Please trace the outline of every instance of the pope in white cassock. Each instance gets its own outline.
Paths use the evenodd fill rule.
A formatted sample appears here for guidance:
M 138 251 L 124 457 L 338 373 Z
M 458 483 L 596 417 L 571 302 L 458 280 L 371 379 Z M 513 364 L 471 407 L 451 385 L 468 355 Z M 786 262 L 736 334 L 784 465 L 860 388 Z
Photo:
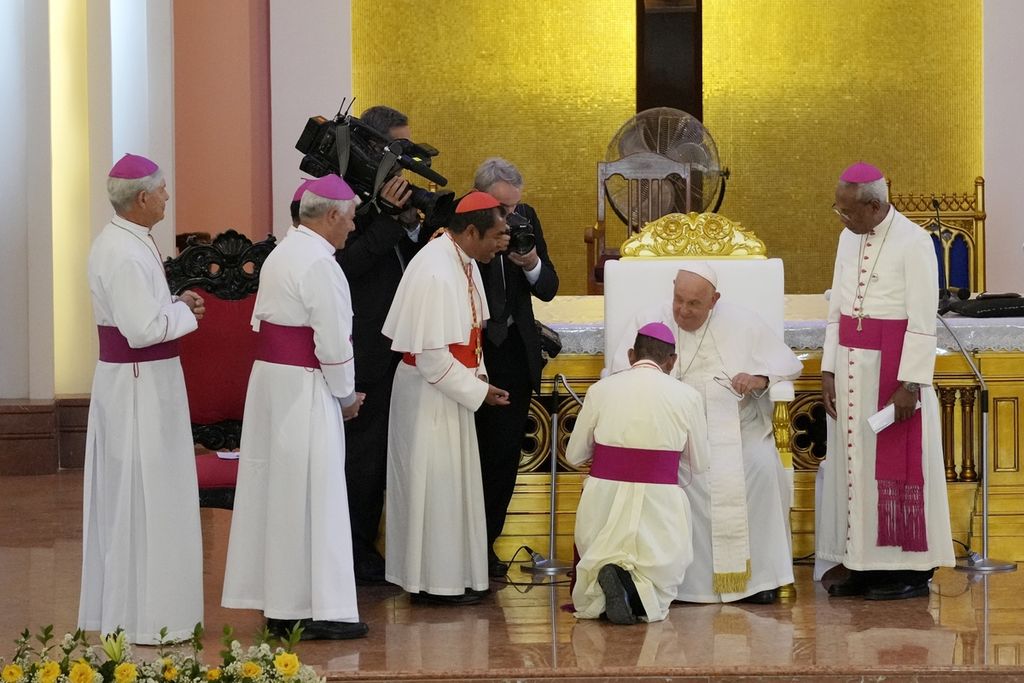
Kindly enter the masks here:
M 474 413 L 483 404 L 508 406 L 508 391 L 489 385 L 481 354 L 481 323 L 490 318 L 476 261 L 488 262 L 508 245 L 508 231 L 499 202 L 487 193 L 473 191 L 460 200 L 448 229 L 432 240 L 413 258 L 405 271 L 382 330 L 393 341 L 391 349 L 405 354 L 395 374 L 389 421 L 386 511 L 386 579 L 410 592 L 412 600 L 449 604 L 470 604 L 479 601 L 489 586 L 485 512 Z
M 83 563 L 78 627 L 108 633 L 122 627 L 130 643 L 157 644 L 161 627 L 168 628 L 167 640 L 186 640 L 203 617 L 202 550 L 196 469 L 187 400 L 176 340 L 195 330 L 205 310 L 201 297 L 189 291 L 173 298 L 168 288 L 161 257 L 150 231 L 163 217 L 168 196 L 160 168 L 148 158 L 127 154 L 112 167 L 107 182 L 108 195 L 116 213 L 94 242 L 88 261 L 88 278 L 99 336 L 99 357 L 94 376 L 88 421 L 84 476 Z
M 270 631 L 279 636 L 299 621 L 303 639 L 345 639 L 365 636 L 369 628 L 358 616 L 346 490 L 343 420 L 356 416 L 363 397 L 354 391 L 353 353 L 350 336 L 352 314 L 348 283 L 334 257 L 354 227 L 353 217 L 359 199 L 343 180 L 334 174 L 309 182 L 301 198 L 299 223 L 265 259 L 251 325 L 258 334 L 257 358 L 251 371 L 245 404 L 237 486 L 227 557 L 222 604 L 226 607 L 263 610 Z
M 831 422 L 826 459 L 819 472 L 816 511 L 816 578 L 840 562 L 851 572 L 848 580 L 829 586 L 830 595 L 886 600 L 926 596 L 934 568 L 954 565 L 938 403 L 932 383 L 936 350 L 936 314 L 938 299 L 938 264 L 930 235 L 889 205 L 886 180 L 876 167 L 860 162 L 844 170 L 836 189 L 834 209 L 845 226 L 839 238 L 821 368 L 823 397 Z M 895 423 L 875 434 L 866 419 L 888 404 L 893 404 Z
M 643 320 L 659 320 L 675 331 L 678 358 L 672 375 L 699 391 L 704 401 L 710 454 L 709 472 L 697 474 L 685 490 L 692 506 L 694 560 L 678 589 L 677 600 L 705 603 L 738 601 L 769 603 L 776 601 L 778 588 L 793 582 L 791 543 L 788 521 L 790 492 L 775 444 L 772 427 L 773 406 L 767 391 L 773 382 L 798 378 L 803 366 L 787 345 L 755 313 L 728 302 L 719 302 L 716 273 L 700 261 L 681 269 L 675 279 L 672 303 L 638 316 L 633 327 L 628 329 L 612 364 L 613 372 L 628 366 L 625 353 L 628 341 Z
M 676 359 L 674 335 L 665 324 L 654 322 L 641 327 L 629 352 L 630 368 L 600 380 L 588 390 L 566 450 L 566 459 L 575 466 L 593 460 L 576 513 L 575 542 L 580 556 L 572 596 L 577 618 L 597 618 L 604 612 L 613 623 L 632 624 L 639 618 L 651 622 L 664 620 L 693 555 L 689 501 L 682 487 L 689 485 L 694 473 L 705 471 L 709 459 L 703 408 L 699 392 L 669 376 Z

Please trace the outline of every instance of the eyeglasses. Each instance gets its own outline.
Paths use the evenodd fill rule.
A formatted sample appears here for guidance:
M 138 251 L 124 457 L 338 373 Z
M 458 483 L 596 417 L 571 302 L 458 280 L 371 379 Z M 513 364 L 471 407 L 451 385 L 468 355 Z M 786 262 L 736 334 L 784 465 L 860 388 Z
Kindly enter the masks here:
M 851 218 L 849 214 L 841 210 L 837 207 L 835 203 L 833 203 L 831 208 L 838 216 L 844 220 L 849 221 Z
M 732 379 L 723 370 L 721 376 L 715 376 L 711 379 L 727 390 L 738 399 L 743 399 L 744 395 L 735 390 L 732 385 Z

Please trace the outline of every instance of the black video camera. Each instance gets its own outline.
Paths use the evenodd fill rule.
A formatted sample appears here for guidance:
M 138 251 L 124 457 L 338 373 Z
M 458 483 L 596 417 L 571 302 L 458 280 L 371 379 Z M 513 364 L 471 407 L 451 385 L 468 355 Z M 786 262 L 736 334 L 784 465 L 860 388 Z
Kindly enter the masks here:
M 403 210 L 378 197 L 379 191 L 386 181 L 405 168 L 443 187 L 447 185 L 447 179 L 431 168 L 431 159 L 440 152 L 428 144 L 417 144 L 405 139 L 390 140 L 380 132 L 353 116 L 339 113 L 332 121 L 320 116 L 310 117 L 295 147 L 305 155 L 298 168 L 316 178 L 332 173 L 341 175 L 363 201 L 356 213 L 364 213 L 376 199 L 379 207 L 386 212 L 396 214 Z M 412 194 L 409 203 L 424 214 L 428 229 L 446 225 L 454 213 L 455 201 L 453 192 L 437 193 L 409 184 Z
M 509 228 L 510 237 L 508 250 L 522 255 L 529 253 L 536 245 L 536 240 L 532 223 L 523 215 L 514 212 L 506 215 L 506 222 Z

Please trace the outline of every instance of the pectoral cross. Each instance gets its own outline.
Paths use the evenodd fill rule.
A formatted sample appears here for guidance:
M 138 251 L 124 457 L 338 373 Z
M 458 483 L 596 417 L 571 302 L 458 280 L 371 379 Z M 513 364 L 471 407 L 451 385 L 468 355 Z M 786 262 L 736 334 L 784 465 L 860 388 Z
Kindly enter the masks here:
M 857 331 L 860 332 L 862 331 L 862 322 L 865 317 L 869 317 L 864 313 L 862 309 L 853 314 L 857 319 Z

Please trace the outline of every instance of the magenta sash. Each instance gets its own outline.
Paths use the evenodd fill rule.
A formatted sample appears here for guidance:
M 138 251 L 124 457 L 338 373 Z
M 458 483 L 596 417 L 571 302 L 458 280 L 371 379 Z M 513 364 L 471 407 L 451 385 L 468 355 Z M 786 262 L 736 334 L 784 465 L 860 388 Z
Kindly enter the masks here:
M 99 360 L 108 363 L 129 363 L 146 362 L 174 358 L 179 356 L 179 346 L 177 340 L 168 341 L 141 348 L 132 348 L 122 333 L 114 326 L 106 326 L 98 325 L 99 347 Z
M 595 443 L 590 475 L 598 478 L 615 481 L 638 483 L 665 484 L 677 484 L 680 453 L 676 451 L 654 450 L 611 446 Z
M 270 363 L 318 369 L 322 366 L 315 354 L 315 346 L 312 327 L 302 326 L 287 326 L 261 321 L 257 341 L 256 359 Z
M 920 410 L 916 410 L 910 419 L 895 423 L 876 435 L 876 459 L 875 474 L 878 490 L 878 519 L 877 546 L 898 546 L 907 551 L 927 551 L 923 487 L 922 419 Z M 899 387 L 898 372 L 908 320 L 865 318 L 858 323 L 858 319 L 843 315 L 840 320 L 839 343 L 845 347 L 880 351 L 877 410 L 883 408 L 891 396 Z M 851 365 L 849 374 L 854 375 L 855 366 Z

